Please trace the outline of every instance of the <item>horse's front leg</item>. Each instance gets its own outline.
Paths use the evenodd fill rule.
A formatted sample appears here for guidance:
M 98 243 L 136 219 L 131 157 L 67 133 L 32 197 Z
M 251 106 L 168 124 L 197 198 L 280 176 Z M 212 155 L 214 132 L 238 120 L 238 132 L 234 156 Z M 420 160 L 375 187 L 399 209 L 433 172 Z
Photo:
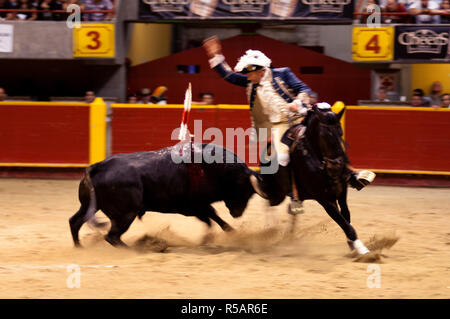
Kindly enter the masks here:
M 330 217 L 339 225 L 346 235 L 348 244 L 351 249 L 356 249 L 357 253 L 362 255 L 370 252 L 365 245 L 358 239 L 355 229 L 353 227 L 340 212 L 337 205 L 336 201 L 328 200 L 322 200 L 318 202 L 324 207 L 324 208 Z
M 347 187 L 344 183 L 343 188 L 343 190 L 339 196 L 338 199 L 339 208 L 342 215 L 349 224 L 351 222 L 350 217 L 350 212 L 347 203 L 347 195 L 348 189 L 347 191 Z

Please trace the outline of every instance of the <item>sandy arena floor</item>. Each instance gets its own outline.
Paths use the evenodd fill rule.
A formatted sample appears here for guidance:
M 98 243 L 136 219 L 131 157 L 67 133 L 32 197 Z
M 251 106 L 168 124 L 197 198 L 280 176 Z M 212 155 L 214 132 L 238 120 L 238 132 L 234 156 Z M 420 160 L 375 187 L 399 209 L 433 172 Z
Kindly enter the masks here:
M 359 192 L 350 189 L 349 204 L 352 214 L 352 222 L 361 240 L 371 247 L 382 246 L 391 239 L 400 238 L 390 249 L 384 248 L 377 264 L 357 262 L 350 256 L 344 234 L 319 205 L 312 201 L 305 202 L 306 214 L 300 216 L 293 238 L 287 235 L 291 217 L 286 212 L 286 202 L 276 208 L 268 208 L 263 200 L 255 195 L 241 218 L 233 220 L 222 203 L 214 204 L 220 216 L 237 229 L 236 234 L 223 234 L 218 226 L 214 226 L 214 241 L 205 247 L 199 244 L 206 230 L 204 224 L 192 217 L 147 212 L 142 221 L 136 220 L 122 238 L 132 249 L 115 249 L 102 239 L 105 232 L 84 225 L 81 231 L 81 239 L 84 249 L 74 249 L 67 221 L 79 207 L 77 196 L 78 181 L 70 180 L 0 179 L 0 298 L 288 298 L 450 298 L 450 189 L 370 186 Z M 145 235 L 157 237 L 169 246 L 164 253 L 151 251 L 161 246 L 151 244 L 151 240 L 143 240 L 140 246 L 136 244 Z M 99 220 L 107 219 L 99 212 Z

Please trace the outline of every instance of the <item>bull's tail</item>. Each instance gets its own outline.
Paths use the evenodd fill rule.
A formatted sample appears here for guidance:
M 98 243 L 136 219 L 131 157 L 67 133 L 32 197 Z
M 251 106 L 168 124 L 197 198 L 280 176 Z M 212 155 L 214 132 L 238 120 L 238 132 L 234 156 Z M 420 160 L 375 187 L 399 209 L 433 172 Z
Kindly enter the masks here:
M 88 167 L 86 170 L 85 177 L 86 182 L 89 189 L 90 198 L 89 203 L 89 205 L 86 213 L 84 217 L 84 222 L 89 222 L 92 226 L 97 227 L 102 227 L 106 226 L 107 223 L 101 222 L 98 221 L 94 216 L 97 211 L 98 211 L 96 195 L 94 185 L 93 185 L 90 173 L 91 173 L 92 167 Z

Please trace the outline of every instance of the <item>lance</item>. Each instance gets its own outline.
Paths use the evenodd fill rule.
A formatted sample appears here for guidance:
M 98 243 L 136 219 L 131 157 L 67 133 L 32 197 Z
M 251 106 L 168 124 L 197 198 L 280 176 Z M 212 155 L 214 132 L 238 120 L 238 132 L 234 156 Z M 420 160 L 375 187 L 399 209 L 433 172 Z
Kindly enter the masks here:
M 187 132 L 187 127 L 189 116 L 189 114 L 191 109 L 192 95 L 191 84 L 190 82 L 187 90 L 186 90 L 184 102 L 184 108 L 182 116 L 182 119 L 180 127 L 179 138 L 180 141 L 186 140 Z

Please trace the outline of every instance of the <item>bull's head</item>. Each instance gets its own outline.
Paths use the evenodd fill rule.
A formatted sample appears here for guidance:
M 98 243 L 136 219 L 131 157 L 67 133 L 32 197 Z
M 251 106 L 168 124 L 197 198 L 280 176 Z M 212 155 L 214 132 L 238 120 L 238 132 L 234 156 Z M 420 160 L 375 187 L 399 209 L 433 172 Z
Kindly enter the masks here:
M 249 200 L 254 193 L 256 193 L 265 199 L 269 199 L 269 197 L 262 191 L 261 182 L 257 176 L 260 174 L 252 173 L 247 181 L 240 181 L 243 183 L 235 183 L 235 190 L 230 198 L 224 199 L 225 204 L 229 210 L 231 215 L 235 218 L 242 216 L 243 213 L 247 205 Z
M 280 182 L 280 170 L 277 170 L 277 172 L 273 174 L 255 174 L 250 176 L 250 182 L 252 186 L 254 191 L 260 196 L 265 199 L 269 201 L 270 206 L 275 206 L 280 204 L 284 200 L 286 193 L 286 189 L 280 187 L 280 183 L 284 181 L 282 179 Z
M 251 175 L 250 178 L 250 182 L 255 192 L 263 198 L 265 199 L 269 199 L 269 197 L 262 189 L 261 182 L 262 181 L 255 176 L 256 175 Z

